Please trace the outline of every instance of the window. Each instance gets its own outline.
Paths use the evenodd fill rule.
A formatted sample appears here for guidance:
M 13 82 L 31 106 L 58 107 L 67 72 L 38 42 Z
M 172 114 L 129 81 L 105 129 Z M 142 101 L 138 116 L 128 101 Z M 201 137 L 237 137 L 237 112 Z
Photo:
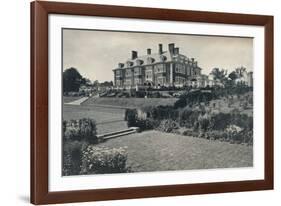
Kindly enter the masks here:
M 166 81 L 165 77 L 158 77 L 157 80 L 157 84 L 158 84 L 162 85 L 166 83 Z
M 131 70 L 127 70 L 126 72 L 126 76 L 131 76 Z
M 116 80 L 116 84 L 117 86 L 121 86 L 121 82 L 122 83 L 120 80 Z
M 185 73 L 185 66 L 181 64 L 176 64 L 176 68 L 175 69 L 176 73 L 186 74 Z
M 126 80 L 125 84 L 127 85 L 131 85 L 131 80 Z
M 164 64 L 159 64 L 156 66 L 157 70 L 156 70 L 158 73 L 165 72 L 165 69 Z
M 137 75 L 141 75 L 141 69 L 139 68 L 135 68 L 134 70 L 134 74 Z

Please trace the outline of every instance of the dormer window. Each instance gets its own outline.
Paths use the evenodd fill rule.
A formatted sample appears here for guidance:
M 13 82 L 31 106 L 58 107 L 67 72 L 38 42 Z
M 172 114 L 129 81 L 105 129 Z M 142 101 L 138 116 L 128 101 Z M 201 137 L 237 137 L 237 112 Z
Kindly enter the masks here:
M 163 55 L 162 56 L 161 54 L 160 59 L 162 62 L 166 61 L 167 57 Z
M 148 64 L 152 64 L 154 62 L 154 58 L 150 57 L 149 58 L 148 56 L 147 61 Z
M 133 62 L 129 61 L 126 62 L 127 66 L 127 67 L 131 67 L 133 64 Z
M 137 60 L 136 61 L 136 62 L 138 66 L 143 64 L 143 61 L 139 59 Z

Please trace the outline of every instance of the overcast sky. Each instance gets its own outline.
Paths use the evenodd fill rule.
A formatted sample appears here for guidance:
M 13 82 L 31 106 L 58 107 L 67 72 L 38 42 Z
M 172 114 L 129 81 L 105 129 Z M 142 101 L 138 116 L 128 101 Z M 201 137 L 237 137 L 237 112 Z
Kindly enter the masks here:
M 64 70 L 70 67 L 74 67 L 78 69 L 82 76 L 89 78 L 91 80 L 108 81 L 113 80 L 113 74 L 112 70 L 117 67 L 119 62 L 125 62 L 131 55 L 131 50 L 137 50 L 139 56 L 146 54 L 146 49 L 151 48 L 153 53 L 157 52 L 159 43 L 163 43 L 163 50 L 166 51 L 169 43 L 175 43 L 175 46 L 180 48 L 180 53 L 189 57 L 193 57 L 198 61 L 198 65 L 203 69 L 201 73 L 209 74 L 212 68 L 217 67 L 227 69 L 230 71 L 239 66 L 245 66 L 249 72 L 253 70 L 253 42 L 252 38 L 223 37 L 209 36 L 179 35 L 147 33 L 123 32 L 99 31 L 81 30 L 77 30 L 63 29 L 63 68 Z

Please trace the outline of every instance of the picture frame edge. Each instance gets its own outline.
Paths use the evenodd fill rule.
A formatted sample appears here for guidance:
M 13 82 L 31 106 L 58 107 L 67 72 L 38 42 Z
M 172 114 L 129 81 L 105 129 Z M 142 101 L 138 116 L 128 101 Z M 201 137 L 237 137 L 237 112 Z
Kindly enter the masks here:
M 253 25 L 245 22 L 245 17 L 250 17 L 251 21 L 256 21 L 256 25 L 260 25 L 265 27 L 265 94 L 265 117 L 268 121 L 265 121 L 265 180 L 259 180 L 227 182 L 205 183 L 198 184 L 176 185 L 153 186 L 111 189 L 85 190 L 54 192 L 48 192 L 48 14 L 53 13 L 62 13 L 61 8 L 70 4 L 75 7 L 78 3 L 67 3 L 35 1 L 31 3 L 31 45 L 31 54 L 30 59 L 31 63 L 30 76 L 31 76 L 30 99 L 31 103 L 30 108 L 31 123 L 30 127 L 31 133 L 30 146 L 30 158 L 31 162 L 30 171 L 30 201 L 34 204 L 65 203 L 87 201 L 93 201 L 108 200 L 171 196 L 198 194 L 220 193 L 225 192 L 233 192 L 274 189 L 274 154 L 273 113 L 274 109 L 273 94 L 274 86 L 273 82 L 274 73 L 273 68 L 274 54 L 273 47 L 274 39 L 273 29 L 274 16 L 223 13 L 218 14 L 223 15 L 239 17 L 238 21 L 232 20 L 231 22 L 248 25 Z M 219 12 L 188 11 L 184 10 L 160 9 L 159 12 L 165 17 L 165 11 L 170 12 L 185 12 L 191 14 L 199 13 L 209 15 L 215 15 Z M 108 8 L 135 9 L 148 10 L 152 11 L 158 8 L 132 7 L 100 5 L 94 5 L 100 8 Z M 163 194 L 158 193 L 151 196 L 147 194 L 156 188 L 161 188 Z M 205 22 L 206 16 L 193 22 Z M 79 4 L 80 10 L 84 7 L 90 4 Z M 192 187 L 201 191 L 191 192 Z M 122 197 L 114 196 L 114 192 Z M 161 20 L 169 20 L 167 17 Z M 39 117 L 46 115 L 43 119 Z M 228 24 L 225 18 L 224 23 Z M 85 11 L 85 16 L 89 13 Z M 224 22 L 214 22 L 218 24 Z M 102 15 L 106 16 L 106 12 Z M 186 188 L 190 190 L 186 192 Z M 272 81 L 268 82 L 268 79 Z

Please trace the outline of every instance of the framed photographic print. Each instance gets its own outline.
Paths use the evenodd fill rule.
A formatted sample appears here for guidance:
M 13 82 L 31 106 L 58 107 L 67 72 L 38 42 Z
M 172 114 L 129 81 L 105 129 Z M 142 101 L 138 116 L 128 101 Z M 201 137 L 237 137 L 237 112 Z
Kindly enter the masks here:
M 230 192 L 273 189 L 273 16 L 161 9 L 36 1 L 31 3 L 31 202 L 35 204 L 44 204 L 151 197 Z

